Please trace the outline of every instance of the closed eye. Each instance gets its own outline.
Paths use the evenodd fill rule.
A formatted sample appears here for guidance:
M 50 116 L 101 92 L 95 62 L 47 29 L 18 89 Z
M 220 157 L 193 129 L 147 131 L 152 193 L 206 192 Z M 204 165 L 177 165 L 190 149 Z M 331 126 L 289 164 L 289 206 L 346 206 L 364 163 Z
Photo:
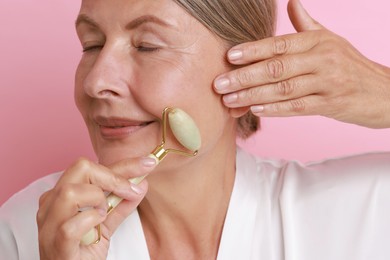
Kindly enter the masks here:
M 82 52 L 88 52 L 98 50 L 99 50 L 104 46 L 98 45 L 91 45 L 93 46 L 89 46 L 83 47 Z
M 149 47 L 143 46 L 139 46 L 135 48 L 138 50 L 136 51 L 143 52 L 155 52 L 160 50 L 160 47 Z

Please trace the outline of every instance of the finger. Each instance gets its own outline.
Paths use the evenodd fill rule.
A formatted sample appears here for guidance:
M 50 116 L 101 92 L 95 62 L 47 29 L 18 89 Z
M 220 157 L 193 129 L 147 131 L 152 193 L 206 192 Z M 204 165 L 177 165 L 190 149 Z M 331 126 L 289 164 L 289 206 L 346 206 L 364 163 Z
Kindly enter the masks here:
M 102 188 L 93 184 L 80 184 L 66 183 L 59 186 L 56 190 L 55 198 L 52 203 L 52 205 L 49 210 L 48 218 L 54 219 L 59 222 L 63 221 L 77 214 L 82 208 L 89 207 L 95 208 L 103 212 L 107 212 L 108 205 L 107 204 L 106 197 Z M 119 188 L 114 189 L 113 192 L 118 196 L 127 200 L 137 200 L 140 194 L 145 193 L 141 186 L 130 183 L 125 180 L 127 182 L 125 186 L 120 185 Z
M 148 186 L 146 181 L 140 183 L 138 188 L 140 192 L 136 194 L 139 195 L 135 197 L 131 200 L 124 200 L 113 210 L 109 212 L 111 212 L 107 217 L 105 221 L 99 226 L 101 230 L 101 236 L 108 240 L 110 239 L 117 228 L 123 221 L 125 219 L 133 212 L 142 200 L 146 194 Z M 95 241 L 97 232 L 96 228 L 92 228 L 85 231 L 80 239 L 82 241 L 85 243 L 91 243 L 89 241 Z M 91 235 L 95 235 L 95 237 L 90 238 Z M 88 236 L 86 237 L 87 232 Z
M 316 69 L 318 58 L 310 56 L 310 52 L 309 53 L 301 54 L 282 56 L 250 65 L 234 70 L 228 72 L 218 77 L 214 83 L 214 87 L 217 93 L 224 94 L 234 92 L 243 89 L 277 82 L 301 75 L 313 73 Z
M 48 216 L 43 222 L 38 221 L 39 235 L 39 241 L 45 244 L 54 245 L 54 249 L 60 254 L 71 255 L 74 250 L 78 248 L 80 239 L 79 240 L 80 235 L 84 230 L 91 229 L 106 218 L 106 211 L 100 209 L 90 208 L 87 210 L 81 212 L 73 213 L 73 217 L 67 218 L 72 210 L 67 210 L 65 205 L 60 205 L 59 210 L 57 209 L 59 204 L 53 203 L 53 207 Z M 75 259 L 74 257 L 64 258 L 65 259 Z M 54 216 L 60 213 L 60 217 Z
M 80 210 L 88 208 L 94 208 L 98 211 L 103 215 L 107 212 L 107 204 L 105 195 L 102 189 L 94 185 L 88 184 L 64 184 L 56 190 L 53 200 L 47 211 L 47 216 L 40 221 L 45 221 L 49 220 L 55 225 L 59 225 L 75 215 L 79 214 Z
M 138 158 L 126 159 L 112 165 L 109 168 L 92 162 L 85 159 L 81 159 L 72 166 L 60 179 L 56 186 L 60 186 L 64 183 L 88 183 L 96 185 L 106 191 L 112 192 L 120 197 L 131 199 L 131 192 L 128 191 L 135 188 L 135 186 L 130 184 L 128 180 L 130 178 L 148 174 L 152 170 L 153 170 L 157 163 L 153 158 L 146 157 L 144 158 Z
M 130 176 L 129 175 L 137 176 L 141 174 L 145 174 L 153 168 L 154 160 L 150 158 L 139 158 L 135 159 L 128 159 L 113 165 L 113 169 L 118 173 L 114 174 L 112 170 L 84 159 L 80 159 L 67 170 L 62 176 L 56 185 L 55 189 L 45 194 L 41 197 L 39 210 L 37 214 L 37 221 L 41 223 L 45 222 L 49 211 L 53 212 L 61 212 L 60 216 L 54 215 L 52 219 L 58 219 L 63 220 L 76 214 L 80 207 L 97 207 L 103 210 L 107 209 L 107 204 L 103 192 L 103 190 L 112 192 L 121 198 L 132 199 L 139 191 L 136 185 L 129 183 L 129 181 L 120 175 Z M 52 210 L 51 207 L 55 207 L 60 204 L 63 209 L 66 209 L 64 214 L 60 208 Z M 90 186 L 76 186 L 81 184 L 79 183 L 94 184 Z M 89 189 L 85 188 L 76 188 L 79 187 L 89 187 Z M 124 174 L 124 170 L 128 167 L 127 171 Z M 99 204 L 96 202 L 99 198 Z
M 302 97 L 313 94 L 317 94 L 321 92 L 320 85 L 316 80 L 315 76 L 309 75 L 300 76 L 292 78 L 287 80 L 274 83 L 266 85 L 245 89 L 240 91 L 228 94 L 223 96 L 223 102 L 227 107 L 232 108 L 246 107 L 257 104 L 264 104 L 277 102 L 294 99 Z
M 145 157 L 135 158 L 129 159 L 125 159 L 118 162 L 109 166 L 110 169 L 116 174 L 128 179 L 145 175 L 151 172 L 157 164 L 158 163 L 156 159 L 152 157 L 147 156 Z
M 114 193 L 120 197 L 125 199 L 111 211 L 107 218 L 103 223 L 101 232 L 104 237 L 108 239 L 110 238 L 118 227 L 136 208 L 142 200 L 147 192 L 148 186 L 147 181 L 143 181 L 138 184 L 130 183 L 130 187 L 132 192 L 129 194 L 132 196 L 122 196 L 114 191 Z M 156 159 L 149 157 L 144 157 L 142 158 L 130 159 L 126 159 L 118 162 L 109 166 L 110 170 L 111 170 L 116 174 L 125 178 L 129 179 L 146 175 L 153 170 L 157 163 Z
M 311 30 L 317 30 L 324 29 L 326 28 L 312 18 L 307 12 L 304 8 L 299 0 L 290 0 L 288 4 L 288 8 L 287 8 L 289 16 L 289 17 L 295 29 L 299 32 Z
M 55 247 L 61 252 L 66 254 L 70 257 L 75 255 L 76 251 L 79 247 L 81 238 L 83 235 L 102 222 L 106 216 L 101 214 L 99 211 L 92 209 L 79 213 L 65 222 L 56 230 L 56 234 L 54 242 Z M 95 236 L 97 240 L 98 234 L 95 229 Z M 70 259 L 75 259 L 73 258 L 67 258 Z
M 268 117 L 287 117 L 294 116 L 317 115 L 322 115 L 326 108 L 325 109 L 326 104 L 320 96 L 316 95 L 312 95 L 301 98 L 295 99 L 274 103 L 261 105 L 252 106 L 251 109 L 252 113 L 257 116 Z
M 312 31 L 308 31 L 306 32 L 290 34 L 267 38 L 262 40 L 244 43 L 236 46 L 229 50 L 227 55 L 230 63 L 237 65 L 249 64 L 254 62 L 272 58 L 276 56 L 289 54 L 302 53 L 311 49 L 321 42 L 322 36 L 320 33 Z
M 131 200 L 124 200 L 109 214 L 107 218 L 104 222 L 104 229 L 102 229 L 102 234 L 107 238 L 111 238 L 113 234 L 121 223 L 136 209 L 145 196 L 148 189 L 148 185 L 147 181 L 142 181 L 138 186 L 140 193 Z
M 67 226 L 62 231 L 61 238 L 65 237 L 71 245 L 76 240 L 80 241 L 83 236 L 95 226 L 99 224 L 105 220 L 107 215 L 107 207 L 106 198 L 102 190 L 98 186 L 84 184 L 84 185 L 69 184 L 62 186 L 56 197 L 50 209 L 46 220 L 52 228 L 47 228 L 50 230 L 56 230 L 57 228 Z M 129 206 L 127 208 L 119 205 L 111 214 L 108 219 L 109 227 L 105 232 L 105 237 L 109 238 L 122 221 L 136 208 L 145 195 L 147 188 L 146 182 L 137 186 L 137 192 L 131 191 L 132 196 L 126 196 L 126 201 Z M 84 208 L 84 210 L 80 212 L 80 208 Z M 80 232 L 74 232 L 78 228 Z M 87 219 L 82 219 L 84 215 Z M 104 208 L 100 207 L 103 203 Z M 86 205 L 89 208 L 85 209 Z

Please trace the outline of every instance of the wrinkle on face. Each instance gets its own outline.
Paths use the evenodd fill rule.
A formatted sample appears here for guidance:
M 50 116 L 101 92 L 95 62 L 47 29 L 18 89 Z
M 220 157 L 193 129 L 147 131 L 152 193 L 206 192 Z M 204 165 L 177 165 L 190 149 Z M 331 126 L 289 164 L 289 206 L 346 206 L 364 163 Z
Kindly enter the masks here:
M 100 140 L 93 123 L 89 118 L 98 111 L 103 114 L 152 120 L 160 118 L 162 110 L 167 106 L 179 107 L 190 114 L 198 124 L 203 134 L 204 144 L 215 142 L 223 132 L 224 126 L 230 117 L 219 97 L 212 89 L 212 83 L 215 77 L 229 68 L 225 64 L 225 46 L 221 40 L 198 21 L 170 0 L 155 0 L 151 1 L 139 0 L 84 0 L 77 29 L 82 46 L 97 44 L 97 48 L 92 51 L 84 53 L 77 71 L 76 80 L 76 104 L 86 121 L 90 131 L 91 138 L 99 158 L 106 158 L 106 162 L 129 155 L 135 155 L 135 148 L 145 149 L 154 145 L 148 136 L 141 136 L 114 143 Z M 99 99 L 85 92 L 86 85 L 93 89 L 95 85 L 106 86 L 118 94 L 113 98 Z M 142 44 L 152 47 L 157 46 L 157 51 L 143 51 Z M 149 134 L 160 136 L 157 127 L 150 130 Z M 149 16 L 156 17 L 169 25 L 165 26 Z M 96 84 L 103 81 L 105 84 Z

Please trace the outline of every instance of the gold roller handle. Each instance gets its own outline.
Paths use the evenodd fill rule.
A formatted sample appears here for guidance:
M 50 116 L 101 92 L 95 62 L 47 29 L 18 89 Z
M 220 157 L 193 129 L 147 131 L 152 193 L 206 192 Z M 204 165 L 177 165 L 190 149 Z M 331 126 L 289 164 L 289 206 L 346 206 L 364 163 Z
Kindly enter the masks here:
M 163 160 L 168 153 L 174 153 L 190 157 L 197 155 L 199 149 L 201 145 L 201 138 L 199 130 L 192 118 L 182 110 L 177 108 L 172 108 L 166 107 L 162 114 L 162 141 L 152 152 L 149 156 L 156 159 L 158 165 Z M 97 244 L 101 238 L 101 233 L 100 224 L 97 227 L 93 228 L 84 235 L 81 240 L 81 245 L 86 245 Z M 166 141 L 167 122 L 168 122 L 173 134 L 179 143 L 189 151 L 185 151 L 176 149 L 166 149 L 164 148 Z M 107 197 L 107 202 L 108 206 L 107 214 L 111 213 L 112 211 L 123 199 L 113 194 L 109 194 Z M 142 182 L 145 176 L 129 179 L 130 182 L 137 185 Z
M 81 242 L 82 245 L 87 245 L 96 244 L 100 242 L 101 236 L 101 229 L 99 224 L 97 227 L 90 230 L 82 237 Z M 107 214 L 110 214 L 111 212 L 123 199 L 111 193 L 107 197 L 107 203 L 108 205 Z M 142 180 L 146 177 L 144 176 L 133 178 L 128 180 L 130 182 L 137 185 L 142 182 Z M 96 232 L 97 234 L 97 239 L 96 236 Z

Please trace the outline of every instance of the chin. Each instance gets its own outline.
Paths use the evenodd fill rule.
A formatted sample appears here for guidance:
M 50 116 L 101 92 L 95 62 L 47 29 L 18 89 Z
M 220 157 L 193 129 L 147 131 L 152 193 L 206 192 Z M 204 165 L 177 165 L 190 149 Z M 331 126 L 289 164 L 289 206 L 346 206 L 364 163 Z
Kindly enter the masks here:
M 117 149 L 113 150 L 109 149 L 104 149 L 103 151 L 99 151 L 97 155 L 99 163 L 105 166 L 108 166 L 116 163 L 123 160 L 132 158 L 141 157 L 145 155 L 146 154 L 139 153 L 132 151 L 131 152 L 126 149 Z
M 122 160 L 127 159 L 133 158 L 142 157 L 149 155 L 154 148 L 158 143 L 160 141 L 152 141 L 156 138 L 150 138 L 143 141 L 132 142 L 126 143 L 122 142 L 116 143 L 115 142 L 107 144 L 101 145 L 99 148 L 95 149 L 96 154 L 98 158 L 99 163 L 106 166 L 110 165 Z
M 160 131 L 157 125 L 151 125 L 145 128 L 138 132 L 123 136 L 119 138 L 104 138 L 99 131 L 95 131 L 93 137 L 92 141 L 94 149 L 100 164 L 107 166 L 117 162 L 125 159 L 141 157 L 149 155 L 154 148 L 161 142 Z

